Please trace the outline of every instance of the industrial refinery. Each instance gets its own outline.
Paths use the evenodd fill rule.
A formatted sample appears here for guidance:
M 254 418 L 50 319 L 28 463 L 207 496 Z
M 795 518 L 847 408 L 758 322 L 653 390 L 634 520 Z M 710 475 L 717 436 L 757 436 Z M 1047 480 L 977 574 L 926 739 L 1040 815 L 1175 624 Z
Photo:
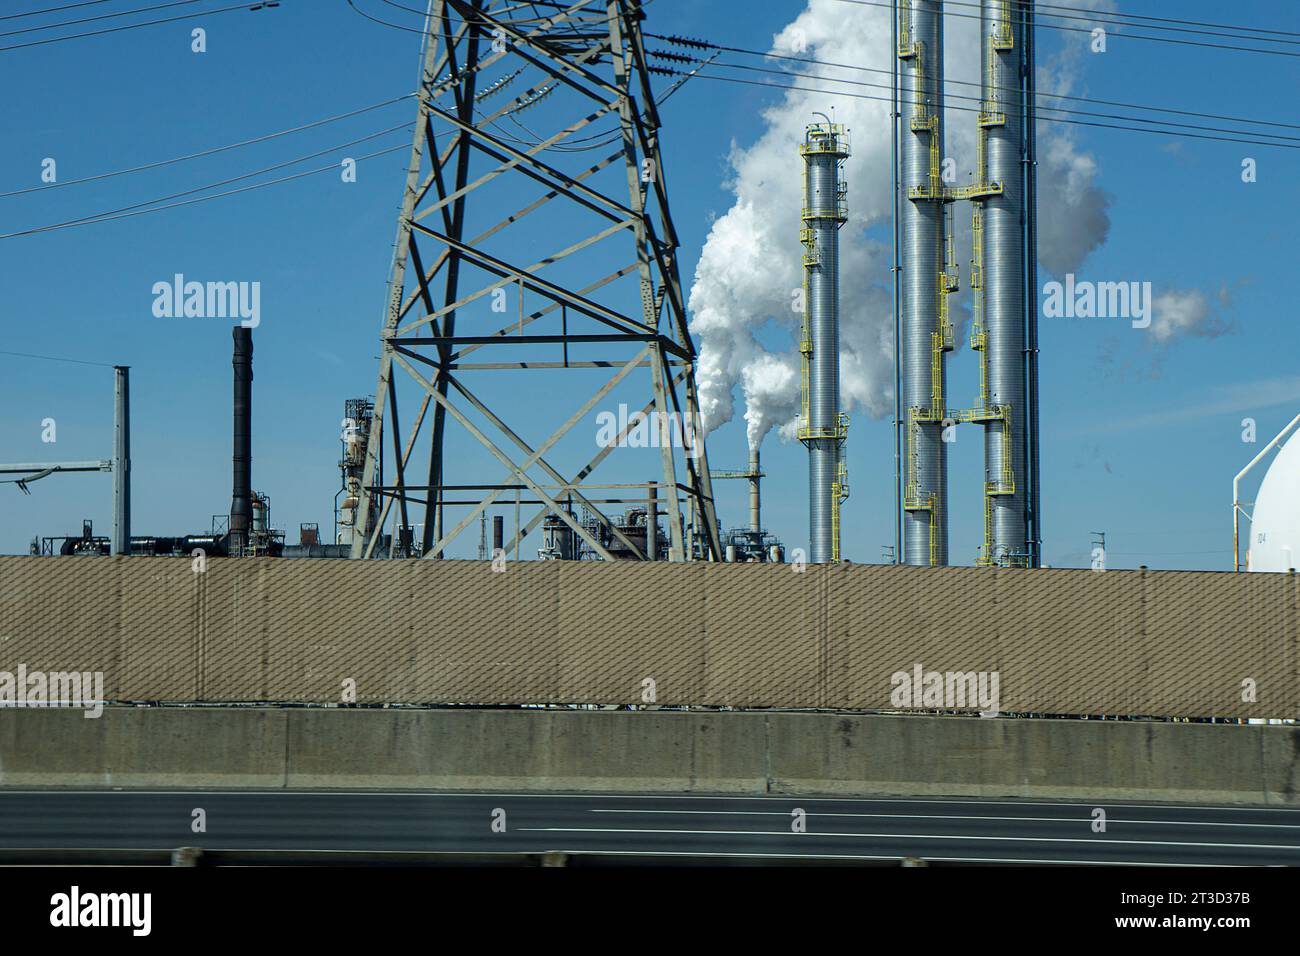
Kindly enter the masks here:
M 318 866 L 342 867 L 418 867 L 755 865 L 805 881 L 812 868 L 1016 864 L 1021 882 L 961 895 L 892 878 L 880 898 L 950 918 L 959 895 L 1018 928 L 1041 910 L 1056 929 L 1156 917 L 1143 888 L 1117 884 L 1088 898 L 1098 867 L 1248 865 L 1269 876 L 1300 864 L 1300 584 L 1300 404 L 1288 283 L 1300 141 L 1292 100 L 1300 33 L 1279 1 L 1268 17 L 1206 1 L 1031 0 L 259 0 L 27 0 L 0 14 L 0 62 L 16 65 L 0 162 L 0 308 L 11 318 L 0 364 L 11 401 L 0 427 L 0 735 L 0 864 L 38 867 L 14 898 L 15 919 L 152 933 L 184 946 L 213 900 L 116 894 L 114 866 L 139 865 L 143 887 L 167 866 L 272 866 L 290 895 Z M 220 915 L 237 927 L 312 924 L 336 897 L 364 926 L 424 926 L 428 897 L 365 906 L 333 882 L 289 921 L 282 893 L 246 892 Z M 1245 927 L 1270 897 L 1208 893 L 1193 870 L 1160 880 L 1184 926 Z M 467 880 L 482 914 L 439 885 L 448 912 L 492 926 L 517 901 Z M 620 879 L 568 881 L 540 926 L 608 884 L 632 899 Z M 1029 869 L 1047 864 L 1086 874 L 1067 894 Z M 82 122 L 89 74 L 97 122 Z
M 553 85 L 518 89 L 520 70 L 497 49 L 470 45 L 464 65 L 440 72 L 428 42 L 421 74 L 426 107 L 418 108 L 380 335 L 378 376 L 371 395 L 343 396 L 334 502 L 293 508 L 320 516 L 291 530 L 275 526 L 268 492 L 254 489 L 253 435 L 277 410 L 253 398 L 253 329 L 247 321 L 234 328 L 230 505 L 223 511 L 194 502 L 191 527 L 137 529 L 142 512 L 131 501 L 129 369 L 118 366 L 112 459 L 0 464 L 16 491 L 63 472 L 110 472 L 113 480 L 113 534 L 97 535 L 92 521 L 71 513 L 63 526 L 32 534 L 30 554 L 271 557 L 657 561 L 832 564 L 845 561 L 847 517 L 889 513 L 895 532 L 885 560 L 904 565 L 1036 568 L 1043 564 L 1039 391 L 1038 104 L 1034 4 L 1023 0 L 983 0 L 947 17 L 942 0 L 901 0 L 889 19 L 893 122 L 855 132 L 875 144 L 889 137 L 893 261 L 870 280 L 892 289 L 893 507 L 878 495 L 850 500 L 850 463 L 861 480 L 877 481 L 890 462 L 868 446 L 865 419 L 851 437 L 842 381 L 846 362 L 861 362 L 860 299 L 845 295 L 844 263 L 859 254 L 848 183 L 866 157 L 852 155 L 853 130 L 834 116 L 836 97 L 799 117 L 803 137 L 785 153 L 787 171 L 803 188 L 779 213 L 799 222 L 780 254 L 799 264 L 797 375 L 780 399 L 797 409 L 782 436 L 807 450 L 806 528 L 778 537 L 762 521 L 759 430 L 742 471 L 710 467 L 700 395 L 712 389 L 712 356 L 700 357 L 681 275 L 653 96 L 643 113 L 621 119 L 608 138 L 627 137 L 642 149 L 582 173 L 542 131 L 529 141 L 502 134 L 501 122 L 527 110 L 543 129 L 567 91 Z M 653 78 L 676 87 L 694 81 L 716 45 L 677 36 L 627 34 L 620 39 L 646 61 L 625 79 L 646 94 Z M 526 225 L 546 231 L 560 200 L 597 214 L 589 228 L 560 227 L 569 244 L 546 260 L 569 269 L 554 280 L 503 236 Z M 979 89 L 947 99 L 945 22 L 977 19 Z M 1276 532 L 1242 533 L 1252 507 L 1234 484 L 1234 568 L 1291 566 Z M 545 375 L 547 391 L 587 399 L 574 414 L 526 437 L 510 405 Z M 573 438 L 618 395 L 619 430 L 585 462 L 571 457 Z M 980 544 L 974 555 L 953 554 L 950 526 L 972 499 L 978 491 Z M 601 276 L 584 266 L 584 257 L 627 236 L 634 263 Z M 959 433 L 980 435 L 983 477 L 954 472 L 950 461 Z M 971 182 L 956 185 L 948 144 L 963 137 L 975 144 Z M 605 42 L 604 11 L 565 15 L 585 43 Z M 748 488 L 748 514 L 719 515 L 729 478 Z M 957 397 L 952 374 L 969 368 L 979 383 L 973 404 Z M 1281 482 L 1271 475 L 1261 493 L 1261 516 L 1272 523 Z M 516 209 L 511 191 L 540 185 L 551 191 Z M 616 462 L 646 445 L 633 468 L 655 473 L 633 480 Z M 452 135 L 437 156 L 426 149 L 443 125 Z M 478 318 L 487 302 L 504 321 L 487 327 Z M 1247 558 L 1250 542 L 1268 546 L 1268 562 Z M 1258 475 L 1281 436 L 1246 469 Z M 613 370 L 604 385 L 582 372 Z M 1275 467 L 1295 471 L 1285 449 Z M 455 88 L 463 101 L 453 109 L 444 101 Z M 503 165 L 484 174 L 484 155 Z M 630 194 L 617 169 L 634 177 Z

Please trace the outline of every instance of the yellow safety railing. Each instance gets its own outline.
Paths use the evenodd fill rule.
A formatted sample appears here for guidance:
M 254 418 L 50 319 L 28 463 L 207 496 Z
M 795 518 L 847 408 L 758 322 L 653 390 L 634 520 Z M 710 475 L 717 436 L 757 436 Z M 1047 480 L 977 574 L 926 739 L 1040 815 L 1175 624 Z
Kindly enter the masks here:
M 1001 51 L 1014 49 L 1014 40 L 1011 16 L 1011 5 L 1010 0 L 1002 0 L 1000 17 L 997 30 L 992 37 L 993 49 Z
M 911 29 L 911 7 L 910 0 L 899 0 L 899 20 L 898 47 L 897 54 L 900 59 L 908 59 L 915 55 L 916 51 L 910 41 Z
M 910 512 L 926 511 L 930 513 L 929 528 L 929 565 L 934 566 L 937 562 L 937 528 L 938 516 L 937 496 L 933 491 L 922 495 L 919 490 L 919 481 L 917 473 L 917 449 L 916 444 L 922 422 L 938 421 L 946 416 L 942 408 L 937 411 L 920 407 L 909 408 L 908 435 L 908 468 L 904 492 L 903 509 Z
M 841 503 L 849 497 L 848 473 L 846 464 L 842 459 L 838 461 L 836 481 L 832 483 L 832 562 L 837 563 L 841 560 Z M 847 429 L 847 416 L 841 416 L 844 420 L 844 428 Z
M 813 349 L 808 314 L 809 285 L 807 279 L 807 270 L 805 270 L 803 287 L 804 299 L 804 306 L 799 350 L 801 357 L 801 432 L 808 427 L 810 419 L 810 359 Z

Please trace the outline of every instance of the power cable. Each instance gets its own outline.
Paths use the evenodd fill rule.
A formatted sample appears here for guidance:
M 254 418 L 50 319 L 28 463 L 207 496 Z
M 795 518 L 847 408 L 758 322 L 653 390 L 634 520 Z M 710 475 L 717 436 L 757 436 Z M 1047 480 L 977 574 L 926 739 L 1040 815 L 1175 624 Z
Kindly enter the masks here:
M 31 16 L 35 16 L 77 8 L 96 5 L 107 2 L 112 0 L 82 0 L 82 2 L 72 3 L 36 11 L 0 16 L 0 21 L 25 18 Z
M 111 368 L 115 367 L 114 364 L 42 355 L 18 352 L 0 350 L 0 355 L 12 356 L 84 365 Z
M 211 15 L 238 10 L 252 10 L 256 5 L 250 0 L 225 7 L 196 11 L 185 15 L 158 19 L 59 37 L 48 38 L 0 47 L 0 53 L 54 43 L 97 36 L 155 25 L 176 22 L 183 20 L 190 20 L 196 17 Z
M 1059 9 L 1085 13 L 1092 12 L 1096 15 L 1111 18 L 1135 19 L 1168 23 L 1184 23 L 1195 26 L 1204 26 L 1222 29 L 1258 33 L 1267 33 L 1295 37 L 1300 37 L 1300 32 L 1272 30 L 1266 28 L 1248 27 L 1237 25 L 1202 22 L 1135 14 L 1128 14 L 1106 11 L 1090 11 L 1086 8 L 1063 5 L 1038 3 L 1036 9 Z
M 0 234 L 0 239 L 7 239 L 60 229 L 111 221 L 138 216 L 173 208 L 197 204 L 287 182 L 328 171 L 337 171 L 337 164 L 330 164 L 322 167 L 293 174 L 274 180 L 253 184 L 224 192 L 156 207 L 128 212 L 118 215 L 106 215 L 97 218 L 73 220 L 25 231 L 7 234 Z M 396 152 L 410 149 L 409 144 L 403 144 L 356 157 L 358 163 L 370 159 Z
M 1300 52 L 1296 52 L 1219 44 L 1189 40 L 1182 40 L 1169 37 L 1145 36 L 1125 32 L 1116 35 L 1128 39 L 1143 40 L 1171 44 L 1245 52 L 1267 55 L 1300 58 Z M 1038 22 L 1037 26 L 1062 32 L 1082 33 L 1091 35 L 1093 31 L 1085 28 Z M 836 0 L 842 3 L 889 9 L 893 9 L 893 3 L 880 0 Z M 945 8 L 944 16 L 957 17 L 967 19 L 982 19 L 979 15 L 954 12 Z M 962 6 L 977 6 L 963 3 Z M 959 0 L 948 0 L 950 4 Z
M 283 136 L 315 128 L 398 103 L 415 95 L 411 93 L 385 101 L 295 127 L 281 130 L 250 139 L 228 144 L 173 158 L 71 180 L 0 193 L 0 198 L 4 198 L 63 187 L 88 183 L 137 172 L 164 167 L 193 159 L 212 155 L 222 152 L 267 141 Z
M 1107 100 L 1096 98 L 1039 91 L 1036 95 L 1041 100 L 1054 99 L 1185 116 L 1300 130 L 1300 124 L 1285 123 L 1234 116 Z M 816 58 L 792 56 L 718 44 L 705 40 L 679 36 L 668 36 L 646 32 L 645 36 L 686 47 L 707 50 L 714 50 L 865 72 L 890 75 L 892 71 L 884 68 L 874 68 L 822 60 Z M 945 84 L 982 88 L 983 84 L 979 82 L 945 78 Z M 991 87 L 998 92 L 1019 93 L 1019 87 Z
M 1268 133 L 1258 133 L 1248 130 L 1228 129 L 1140 117 L 1134 117 L 1083 110 L 1074 110 L 1040 104 L 1036 109 L 1058 113 L 1112 119 L 1213 132 L 1247 135 L 1264 135 L 1272 138 L 1300 142 L 1300 137 Z M 789 71 L 719 62 L 716 66 L 790 77 L 798 77 L 859 86 L 890 89 L 890 84 L 872 83 Z M 982 102 L 982 97 L 957 94 L 947 94 L 948 99 Z M 916 93 L 915 88 L 901 87 L 903 93 Z M 652 52 L 651 56 L 664 56 Z
M 1182 132 L 1060 118 L 1056 117 L 1040 116 L 1041 121 L 1063 124 L 1113 129 L 1175 137 L 1239 143 L 1289 149 L 1300 149 L 1300 145 L 1293 145 L 1285 143 L 1206 135 L 1189 132 Z M 799 86 L 757 81 L 699 73 L 700 78 L 776 89 L 797 90 L 861 99 L 873 100 L 892 103 L 892 97 L 858 94 L 816 87 Z M 661 67 L 650 67 L 652 72 L 670 75 L 680 75 L 679 71 Z M 947 108 L 958 111 L 980 113 L 978 109 L 971 107 L 952 106 Z
M 95 214 L 38 227 L 0 235 L 0 240 L 36 234 L 74 226 L 118 219 L 221 197 L 286 181 L 327 170 L 338 170 L 337 163 L 279 179 L 197 199 L 160 206 L 155 204 L 205 191 L 267 173 L 400 130 L 412 128 L 414 122 L 408 122 L 357 139 L 247 173 L 195 187 L 183 191 Z M 355 158 L 359 161 L 399 149 L 410 149 L 409 144 Z
M 1045 16 L 1055 19 L 1081 21 L 1118 27 L 1136 27 L 1145 29 L 1210 36 L 1222 38 L 1300 45 L 1300 41 L 1289 39 L 1274 39 L 1256 34 L 1268 34 L 1296 37 L 1300 34 L 1241 26 L 1185 21 L 1169 18 L 1144 17 L 1114 12 L 1059 5 L 1036 4 L 1034 8 L 1036 21 Z M 946 7 L 957 6 L 980 9 L 982 5 L 966 0 L 945 0 Z M 1123 21 L 1132 19 L 1157 21 L 1156 23 L 1180 24 L 1178 26 L 1163 26 L 1147 23 L 1127 23 Z M 1195 26 L 1217 27 L 1238 32 L 1227 33 L 1216 30 L 1201 30 L 1189 29 Z M 1050 9 L 1071 10 L 1074 14 L 1050 13 L 1041 12 Z
M 63 21 L 4 33 L 0 33 L 0 37 L 5 37 L 75 25 L 83 23 L 105 20 L 180 6 L 191 5 L 201 0 L 172 0 L 172 2 L 157 4 L 132 10 L 127 10 L 74 20 Z

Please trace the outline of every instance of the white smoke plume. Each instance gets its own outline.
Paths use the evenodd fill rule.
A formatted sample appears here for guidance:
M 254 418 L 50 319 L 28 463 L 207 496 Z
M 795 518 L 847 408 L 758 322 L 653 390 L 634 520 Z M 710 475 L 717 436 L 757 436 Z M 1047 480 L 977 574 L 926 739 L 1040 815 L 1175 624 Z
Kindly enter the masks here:
M 802 283 L 799 235 L 803 166 L 797 147 L 815 110 L 850 128 L 853 152 L 845 164 L 850 219 L 841 230 L 841 399 L 843 410 L 880 418 L 890 413 L 893 399 L 893 325 L 890 304 L 889 246 L 865 235 L 872 227 L 888 227 L 891 211 L 889 75 L 773 60 L 767 65 L 794 68 L 817 79 L 795 78 L 788 83 L 839 89 L 857 96 L 792 89 L 763 114 L 764 130 L 751 146 L 733 145 L 729 158 L 733 206 L 713 223 L 697 267 L 689 301 L 692 330 L 700 346 L 700 400 L 705 429 L 710 431 L 733 419 L 733 390 L 739 385 L 744 396 L 748 441 L 755 448 L 773 426 L 791 439 L 800 411 L 798 336 L 802 317 L 792 305 Z M 1040 221 L 1047 269 L 1078 262 L 1106 238 L 1108 198 L 1093 186 L 1098 167 L 1065 135 L 1041 138 Z M 808 0 L 807 7 L 773 39 L 771 53 L 889 70 L 892 60 L 891 9 L 829 0 Z M 976 135 L 975 114 L 978 86 L 949 85 L 945 153 L 957 159 L 964 183 L 973 175 Z M 945 72 L 950 79 L 979 82 L 979 19 L 949 16 L 946 22 Z M 969 255 L 969 216 L 964 209 L 956 214 L 957 263 L 964 276 Z M 756 337 L 771 322 L 763 337 L 771 341 L 773 331 L 788 336 L 789 348 L 773 354 Z M 1079 57 L 1053 66 L 1068 75 L 1053 81 L 1058 93 L 1069 87 Z M 1073 221 L 1083 236 L 1047 236 L 1049 224 Z M 833 84 L 834 79 L 881 85 Z
M 1153 318 L 1149 333 L 1155 343 L 1162 345 L 1182 336 L 1217 337 L 1230 331 L 1231 324 L 1215 312 L 1206 293 L 1199 289 L 1172 289 L 1156 295 L 1152 301 Z M 1226 304 L 1227 293 L 1226 289 L 1220 289 L 1219 300 Z
M 1040 117 L 1074 118 L 1047 110 L 1053 106 L 1071 110 L 1087 109 L 1086 104 L 1051 97 L 1078 95 L 1079 78 L 1086 58 L 1106 55 L 1092 52 L 1093 38 L 1087 34 L 1069 34 L 1061 51 L 1037 71 L 1036 81 L 1041 111 L 1038 127 L 1038 256 L 1040 264 L 1057 278 L 1079 270 L 1090 253 L 1104 245 L 1110 231 L 1109 207 L 1113 198 L 1095 184 L 1100 169 L 1095 158 L 1078 147 L 1078 127 L 1064 123 L 1044 121 Z M 1081 0 L 1079 7 L 1114 13 L 1116 6 L 1112 0 Z M 1103 19 L 1105 31 L 1116 33 L 1121 27 Z

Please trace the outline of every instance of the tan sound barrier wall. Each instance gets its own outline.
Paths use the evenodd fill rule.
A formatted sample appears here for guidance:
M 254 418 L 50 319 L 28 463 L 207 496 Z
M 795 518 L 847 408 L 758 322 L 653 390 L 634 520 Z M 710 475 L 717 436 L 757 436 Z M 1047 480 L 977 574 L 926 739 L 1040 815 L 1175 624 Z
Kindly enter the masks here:
M 488 562 L 211 559 L 201 571 L 188 559 L 0 557 L 0 672 L 102 671 L 107 700 L 179 702 L 348 702 L 417 704 L 637 704 L 873 710 L 978 708 L 977 701 L 923 697 L 922 687 L 975 686 L 976 675 L 995 699 L 986 709 L 1012 713 L 1278 718 L 1300 716 L 1295 575 L 1170 572 L 823 566 L 525 562 L 494 572 Z M 923 676 L 914 697 L 900 696 L 918 672 Z

